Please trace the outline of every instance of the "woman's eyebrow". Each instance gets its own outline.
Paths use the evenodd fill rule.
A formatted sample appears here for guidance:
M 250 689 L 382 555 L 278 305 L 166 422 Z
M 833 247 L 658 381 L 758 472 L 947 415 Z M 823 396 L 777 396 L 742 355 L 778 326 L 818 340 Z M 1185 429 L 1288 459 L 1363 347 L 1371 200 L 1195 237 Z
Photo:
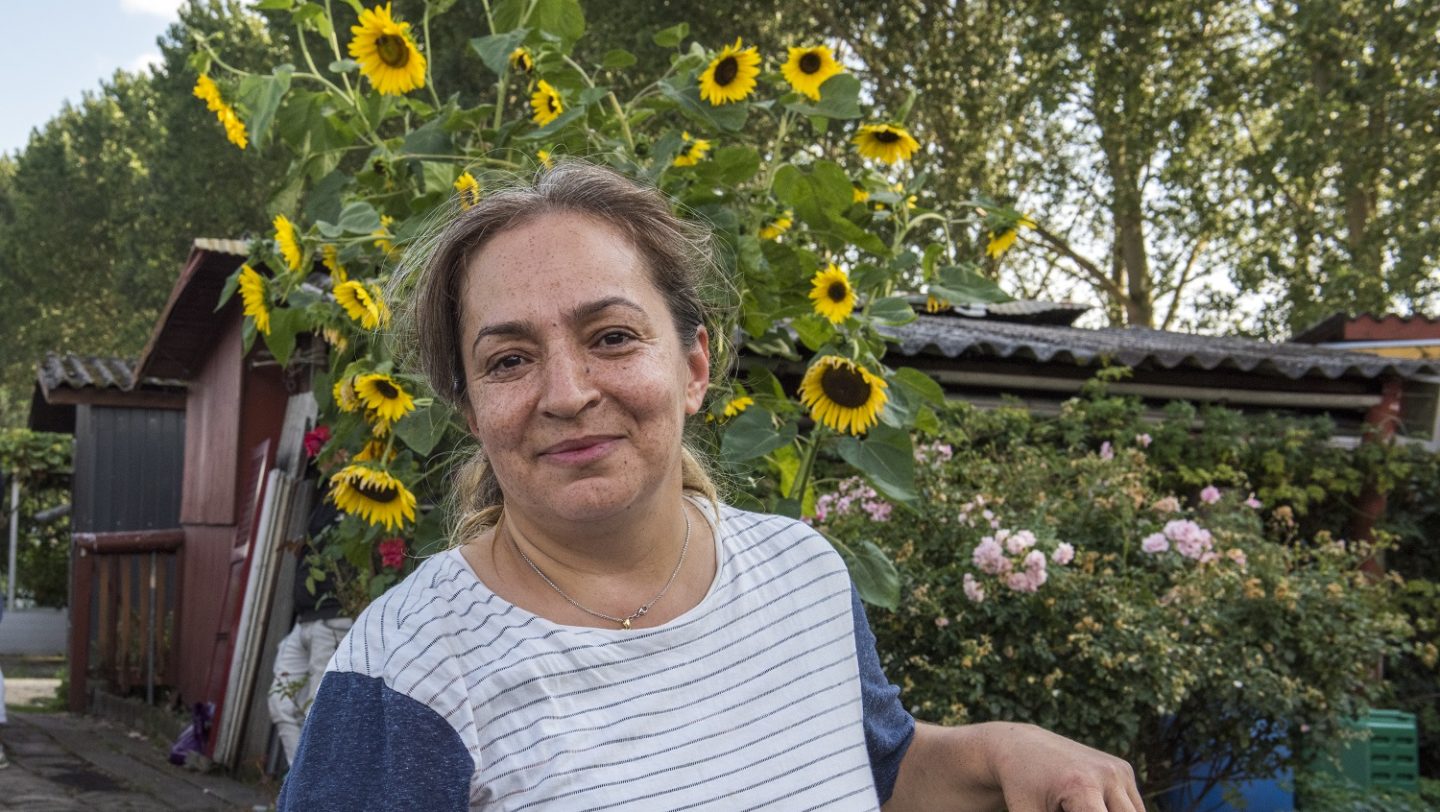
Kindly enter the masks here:
M 534 331 L 533 327 L 529 322 L 521 321 L 509 321 L 486 326 L 478 330 L 472 342 L 472 352 L 476 349 L 483 339 L 493 336 L 503 336 L 507 337 L 531 335 Z

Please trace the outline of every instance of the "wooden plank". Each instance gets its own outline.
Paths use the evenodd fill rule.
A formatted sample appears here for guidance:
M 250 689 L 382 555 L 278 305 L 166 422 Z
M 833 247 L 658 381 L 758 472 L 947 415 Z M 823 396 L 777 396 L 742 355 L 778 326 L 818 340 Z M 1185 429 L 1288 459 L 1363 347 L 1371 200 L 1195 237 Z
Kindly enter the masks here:
M 114 566 L 114 556 L 99 557 L 95 564 L 99 574 L 97 630 L 98 642 L 99 668 L 103 678 L 108 680 L 114 664 L 113 640 L 114 636 L 114 608 L 111 597 Z
M 178 528 L 153 530 L 74 533 L 73 538 L 77 545 L 89 551 L 102 554 L 120 554 L 147 553 L 153 550 L 165 553 L 174 552 L 183 545 L 185 537 L 184 529 Z
M 68 709 L 73 713 L 85 712 L 87 703 L 86 688 L 90 657 L 92 590 L 95 576 L 94 555 L 84 550 L 77 550 L 72 546 L 72 559 L 74 563 L 71 576 L 71 625 L 69 633 L 68 660 L 69 675 L 67 701 Z
M 134 557 L 129 555 L 115 557 L 119 573 L 119 588 L 120 602 L 118 616 L 118 648 L 116 682 L 121 695 L 128 693 L 132 663 L 133 605 L 133 571 Z

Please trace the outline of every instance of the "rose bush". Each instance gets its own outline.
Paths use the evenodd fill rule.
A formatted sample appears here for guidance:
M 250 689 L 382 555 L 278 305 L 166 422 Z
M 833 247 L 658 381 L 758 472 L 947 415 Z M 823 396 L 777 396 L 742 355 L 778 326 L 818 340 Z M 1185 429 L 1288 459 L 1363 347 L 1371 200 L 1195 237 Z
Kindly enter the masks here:
M 1167 421 L 1103 441 L 1086 427 L 1135 404 L 1101 398 L 1072 401 L 1058 418 L 1040 418 L 1018 409 L 953 408 L 936 438 L 916 446 L 918 500 L 893 508 L 843 475 L 822 480 L 816 526 L 836 538 L 874 542 L 895 558 L 902 596 L 895 611 L 871 610 L 885 665 L 918 717 L 949 723 L 1011 718 L 1040 724 L 1132 760 L 1148 795 L 1160 795 L 1201 765 L 1215 764 L 1224 779 L 1274 774 L 1300 731 L 1322 744 L 1335 734 L 1341 721 L 1381 694 L 1375 670 L 1383 657 L 1407 650 L 1411 627 L 1393 601 L 1398 577 L 1370 578 L 1359 568 L 1378 548 L 1323 531 L 1303 535 L 1292 511 L 1262 506 L 1238 469 L 1232 482 L 1175 491 L 1175 470 L 1158 465 L 1178 427 Z

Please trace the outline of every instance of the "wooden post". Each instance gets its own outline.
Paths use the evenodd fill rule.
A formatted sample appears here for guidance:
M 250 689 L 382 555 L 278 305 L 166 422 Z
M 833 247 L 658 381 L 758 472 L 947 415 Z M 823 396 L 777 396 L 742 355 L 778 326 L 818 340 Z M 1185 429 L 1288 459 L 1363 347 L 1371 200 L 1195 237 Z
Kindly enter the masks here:
M 87 709 L 87 698 L 86 694 L 89 671 L 90 642 L 92 630 L 90 623 L 92 600 L 92 589 L 95 572 L 95 557 L 92 552 L 76 545 L 72 542 L 72 556 L 74 563 L 72 574 L 68 659 L 69 677 L 67 704 L 71 713 L 84 713 Z

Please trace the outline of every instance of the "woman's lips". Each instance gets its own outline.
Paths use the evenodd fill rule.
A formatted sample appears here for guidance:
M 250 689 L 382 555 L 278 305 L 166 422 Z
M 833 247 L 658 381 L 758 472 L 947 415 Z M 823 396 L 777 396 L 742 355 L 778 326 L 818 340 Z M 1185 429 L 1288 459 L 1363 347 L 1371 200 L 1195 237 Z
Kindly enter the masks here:
M 541 452 L 541 456 L 550 461 L 565 464 L 584 464 L 595 461 L 609 453 L 617 442 L 619 438 L 608 436 L 595 436 L 569 440 L 550 446 Z

